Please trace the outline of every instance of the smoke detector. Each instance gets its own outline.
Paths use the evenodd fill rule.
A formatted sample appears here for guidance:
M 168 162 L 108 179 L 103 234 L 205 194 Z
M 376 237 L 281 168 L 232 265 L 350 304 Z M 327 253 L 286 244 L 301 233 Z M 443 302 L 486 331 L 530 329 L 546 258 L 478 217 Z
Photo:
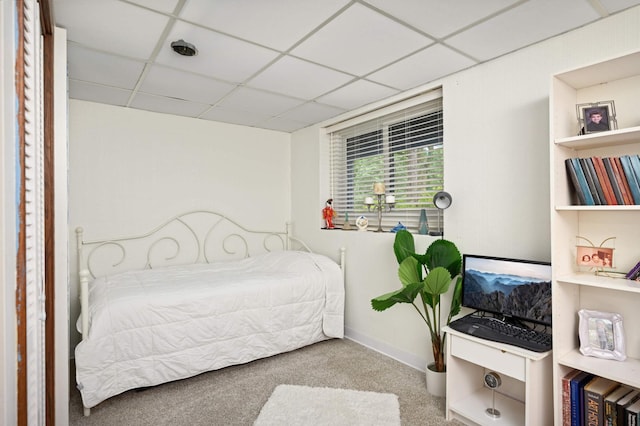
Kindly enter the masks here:
M 171 48 L 177 53 L 183 56 L 194 56 L 197 54 L 197 50 L 194 45 L 185 41 L 181 39 L 171 43 Z

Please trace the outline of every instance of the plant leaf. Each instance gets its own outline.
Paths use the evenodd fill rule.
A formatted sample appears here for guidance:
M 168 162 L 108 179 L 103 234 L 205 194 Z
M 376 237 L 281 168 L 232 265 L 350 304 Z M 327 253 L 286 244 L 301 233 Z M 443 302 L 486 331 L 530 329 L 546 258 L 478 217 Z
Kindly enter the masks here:
M 394 251 L 398 264 L 400 264 L 408 257 L 415 253 L 415 247 L 413 235 L 409 231 L 405 230 L 401 230 L 396 233 L 393 247 Z
M 371 300 L 372 308 L 377 311 L 383 311 L 391 307 L 397 303 L 412 303 L 417 295 L 420 291 L 423 284 L 418 282 L 405 286 L 400 289 L 377 297 Z
M 406 257 L 401 263 L 398 269 L 398 276 L 403 286 L 406 286 L 415 283 L 421 283 L 421 266 L 415 258 L 411 257 Z
M 424 278 L 424 292 L 431 295 L 440 295 L 446 293 L 452 280 L 451 275 L 448 270 L 443 267 L 436 267 L 430 271 L 428 275 Z
M 462 276 L 458 276 L 454 289 L 451 304 L 449 316 L 449 320 L 460 312 L 461 308 L 462 296 Z
M 460 274 L 462 266 L 462 257 L 458 249 L 454 243 L 448 240 L 440 239 L 432 242 L 425 254 L 425 263 L 430 271 L 437 267 L 443 267 L 447 269 L 452 277 L 454 277 Z

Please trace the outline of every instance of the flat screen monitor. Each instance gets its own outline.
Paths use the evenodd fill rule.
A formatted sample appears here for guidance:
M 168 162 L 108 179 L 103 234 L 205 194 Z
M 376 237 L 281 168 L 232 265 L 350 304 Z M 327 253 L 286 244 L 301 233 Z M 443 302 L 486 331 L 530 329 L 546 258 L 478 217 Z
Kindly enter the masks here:
M 552 318 L 551 275 L 551 264 L 547 262 L 504 258 L 464 254 L 463 260 L 462 306 L 488 313 L 494 314 L 506 320 L 518 320 L 551 326 Z

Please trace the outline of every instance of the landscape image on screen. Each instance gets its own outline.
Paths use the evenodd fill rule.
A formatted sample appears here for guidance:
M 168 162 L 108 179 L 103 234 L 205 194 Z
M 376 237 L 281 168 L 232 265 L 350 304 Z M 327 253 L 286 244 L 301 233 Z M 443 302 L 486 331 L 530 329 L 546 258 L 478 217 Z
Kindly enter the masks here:
M 551 303 L 551 266 L 548 264 L 508 259 L 489 258 L 466 255 L 464 261 L 463 306 L 529 321 L 551 325 L 552 310 Z

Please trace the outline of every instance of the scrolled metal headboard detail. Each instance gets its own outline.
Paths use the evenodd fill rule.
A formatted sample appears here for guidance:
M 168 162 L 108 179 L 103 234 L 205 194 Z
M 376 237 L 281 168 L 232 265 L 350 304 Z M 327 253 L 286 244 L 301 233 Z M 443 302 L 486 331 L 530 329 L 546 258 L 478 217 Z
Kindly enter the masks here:
M 209 263 L 227 258 L 243 258 L 263 252 L 290 249 L 291 244 L 295 243 L 307 251 L 311 251 L 305 244 L 290 235 L 290 224 L 287 224 L 285 231 L 261 231 L 248 229 L 226 216 L 216 212 L 205 210 L 194 210 L 174 216 L 148 232 L 137 235 L 107 239 L 85 241 L 82 227 L 76 229 L 78 249 L 78 264 L 79 272 L 86 271 L 87 276 L 94 277 L 119 270 L 142 269 L 148 269 L 164 265 L 175 264 Z

